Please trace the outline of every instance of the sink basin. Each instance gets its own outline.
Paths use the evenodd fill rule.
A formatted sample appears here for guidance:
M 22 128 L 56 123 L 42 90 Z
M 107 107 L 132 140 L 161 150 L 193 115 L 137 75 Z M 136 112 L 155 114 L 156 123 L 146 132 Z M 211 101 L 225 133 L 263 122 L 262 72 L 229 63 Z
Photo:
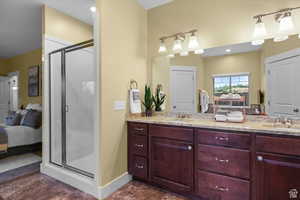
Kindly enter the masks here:
M 186 118 L 170 118 L 172 119 L 168 119 L 167 121 L 173 123 L 187 123 L 192 121 L 192 119 Z

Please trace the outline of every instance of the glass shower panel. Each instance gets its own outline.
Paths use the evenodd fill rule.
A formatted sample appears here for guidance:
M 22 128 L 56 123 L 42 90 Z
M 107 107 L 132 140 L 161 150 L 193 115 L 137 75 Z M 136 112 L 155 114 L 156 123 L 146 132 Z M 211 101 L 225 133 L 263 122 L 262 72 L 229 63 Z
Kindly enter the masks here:
M 86 48 L 82 49 L 78 49 L 69 51 L 66 51 L 65 57 L 66 89 L 66 154 L 66 165 L 73 168 L 92 174 L 96 173 L 95 172 L 94 136 L 95 117 L 95 78 L 94 55 L 93 48 Z
M 61 52 L 57 52 L 57 53 L 50 54 L 50 61 L 51 59 L 50 67 L 51 65 L 50 72 L 50 79 L 51 83 L 50 84 L 51 88 L 50 95 L 50 102 L 51 100 L 50 107 L 50 113 L 51 127 L 50 125 L 51 130 L 50 141 L 51 139 L 50 145 L 51 143 L 50 150 L 50 161 L 55 164 L 62 165 L 62 81 L 61 77 L 62 67 Z

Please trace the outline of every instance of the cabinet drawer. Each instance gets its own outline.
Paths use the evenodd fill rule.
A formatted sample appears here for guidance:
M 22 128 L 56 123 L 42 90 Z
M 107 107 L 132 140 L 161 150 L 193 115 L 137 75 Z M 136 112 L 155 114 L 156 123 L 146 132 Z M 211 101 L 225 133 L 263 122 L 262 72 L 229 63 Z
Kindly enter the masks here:
M 216 172 L 232 176 L 243 178 L 250 178 L 250 152 L 246 150 L 242 150 L 222 147 L 214 146 L 202 145 L 198 145 L 197 150 L 197 165 L 199 169 L 207 170 L 209 171 Z
M 135 177 L 146 180 L 148 176 L 148 164 L 146 159 L 142 157 L 136 156 L 132 156 L 131 159 L 131 174 Z
M 156 136 L 158 137 L 171 139 L 180 140 L 184 141 L 193 142 L 193 128 L 172 127 L 166 126 L 154 125 L 150 125 L 149 128 L 149 132 L 150 136 Z
M 201 144 L 220 145 L 223 146 L 241 148 L 247 149 L 250 147 L 251 141 L 250 135 L 246 134 L 230 133 L 218 131 L 204 130 L 200 130 L 199 128 L 196 132 L 197 137 L 197 141 L 200 145 Z
M 196 186 L 197 194 L 204 199 L 215 200 L 249 200 L 250 198 L 250 183 L 247 181 L 235 178 L 228 177 L 198 170 L 197 173 L 197 184 Z
M 147 140 L 147 136 L 141 135 L 131 135 L 130 138 L 130 154 L 138 155 L 147 157 L 147 151 L 148 147 Z
M 297 138 L 284 138 L 273 136 L 257 136 L 256 139 L 256 145 L 257 151 L 263 152 L 280 153 L 280 154 L 295 155 L 300 156 L 300 140 Z
M 147 135 L 148 131 L 147 128 L 147 124 L 139 123 L 130 123 L 132 122 L 128 123 L 128 132 L 131 134 L 143 135 Z

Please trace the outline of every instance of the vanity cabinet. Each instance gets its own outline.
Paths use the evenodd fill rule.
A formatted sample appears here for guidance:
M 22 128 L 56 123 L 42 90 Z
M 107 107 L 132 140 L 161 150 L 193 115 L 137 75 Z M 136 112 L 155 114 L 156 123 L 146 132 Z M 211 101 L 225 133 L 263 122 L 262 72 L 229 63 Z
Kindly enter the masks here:
M 194 183 L 193 181 L 194 177 L 194 166 L 193 129 L 189 128 L 185 128 L 169 127 L 154 125 L 149 125 L 150 161 L 150 180 L 151 182 L 169 189 L 180 192 L 192 192 Z
M 300 140 L 297 138 L 290 138 L 263 136 L 257 136 L 256 141 L 257 146 L 256 161 L 256 173 L 257 181 L 256 185 L 257 191 L 257 200 L 292 199 L 300 199 L 300 155 L 299 153 L 300 149 L 295 147 L 300 145 Z
M 176 126 L 128 122 L 128 165 L 129 173 L 135 178 L 188 196 L 194 199 L 205 200 L 271 200 L 300 199 L 300 141 L 299 137 L 287 136 L 282 136 L 258 133 L 226 131 Z

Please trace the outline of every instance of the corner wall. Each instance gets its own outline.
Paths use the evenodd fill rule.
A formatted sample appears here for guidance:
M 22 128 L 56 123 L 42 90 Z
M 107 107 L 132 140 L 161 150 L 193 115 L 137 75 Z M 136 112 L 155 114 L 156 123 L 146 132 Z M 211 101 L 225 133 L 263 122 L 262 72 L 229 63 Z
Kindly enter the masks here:
M 129 110 L 128 94 L 130 79 L 136 79 L 142 92 L 147 79 L 147 11 L 142 8 L 135 0 L 97 0 L 97 8 L 100 13 L 100 40 L 101 48 L 100 53 L 101 71 L 100 96 L 101 100 L 100 104 L 101 121 L 100 119 L 101 136 L 100 140 L 101 156 L 101 185 L 104 186 L 116 178 L 127 172 L 127 135 L 126 116 Z M 126 101 L 126 110 L 114 110 L 114 101 Z

